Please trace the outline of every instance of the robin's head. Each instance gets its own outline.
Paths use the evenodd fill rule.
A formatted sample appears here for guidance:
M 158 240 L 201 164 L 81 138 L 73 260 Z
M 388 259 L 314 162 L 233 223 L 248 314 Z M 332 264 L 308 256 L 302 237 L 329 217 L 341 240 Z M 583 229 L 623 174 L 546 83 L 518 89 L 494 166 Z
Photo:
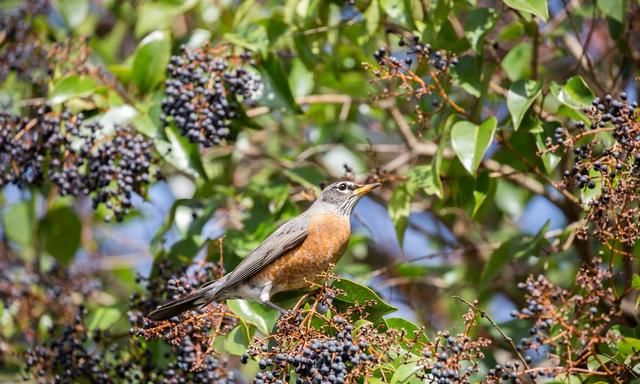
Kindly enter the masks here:
M 323 190 L 313 206 L 314 210 L 334 212 L 343 215 L 350 215 L 353 209 L 360 198 L 372 190 L 380 186 L 380 183 L 374 183 L 362 185 L 347 181 L 340 181 L 329 185 Z

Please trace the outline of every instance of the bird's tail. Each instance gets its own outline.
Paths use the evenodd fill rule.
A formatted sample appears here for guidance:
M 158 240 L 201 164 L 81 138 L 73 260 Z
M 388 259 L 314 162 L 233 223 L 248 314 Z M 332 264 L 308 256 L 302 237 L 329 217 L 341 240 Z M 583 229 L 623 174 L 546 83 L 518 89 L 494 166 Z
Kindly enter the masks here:
M 195 307 L 203 306 L 213 301 L 217 298 L 219 292 L 223 282 L 219 280 L 214 282 L 210 282 L 204 285 L 196 291 L 180 299 L 174 300 L 162 305 L 151 312 L 147 316 L 147 318 L 157 321 L 165 320 L 169 319 Z

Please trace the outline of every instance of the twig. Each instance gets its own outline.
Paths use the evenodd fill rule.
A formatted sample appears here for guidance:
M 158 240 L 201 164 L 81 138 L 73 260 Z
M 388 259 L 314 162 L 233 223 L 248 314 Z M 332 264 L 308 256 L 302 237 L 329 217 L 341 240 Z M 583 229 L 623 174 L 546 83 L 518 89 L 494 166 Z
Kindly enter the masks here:
M 460 301 L 476 311 L 482 316 L 480 317 L 486 318 L 490 323 L 500 334 L 507 343 L 511 346 L 513 350 L 516 354 L 527 370 L 530 369 L 526 361 L 522 355 L 518 350 L 515 345 L 512 338 L 506 335 L 494 320 L 483 310 L 479 309 L 477 305 L 466 300 L 459 296 L 455 295 L 452 297 Z

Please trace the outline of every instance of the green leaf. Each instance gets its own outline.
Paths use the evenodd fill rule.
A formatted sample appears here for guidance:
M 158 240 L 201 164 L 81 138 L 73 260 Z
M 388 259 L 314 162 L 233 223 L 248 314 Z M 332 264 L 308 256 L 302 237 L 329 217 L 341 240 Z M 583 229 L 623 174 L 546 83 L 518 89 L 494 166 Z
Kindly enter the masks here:
M 510 80 L 514 81 L 525 78 L 530 74 L 530 70 L 532 54 L 532 45 L 530 41 L 525 41 L 518 44 L 512 48 L 502 60 L 501 65 L 505 73 Z
M 596 4 L 599 10 L 603 12 L 606 16 L 612 19 L 617 21 L 622 24 L 625 20 L 625 0 L 597 0 Z
M 418 353 L 422 349 L 422 345 L 428 342 L 428 338 L 422 329 L 412 322 L 403 318 L 393 317 L 395 318 L 385 318 L 385 323 L 387 328 L 396 330 L 404 333 L 404 338 L 402 338 L 408 342 L 401 341 L 400 343 L 403 348 L 408 349 L 410 348 L 410 352 Z M 418 344 L 413 342 L 418 341 Z
M 416 188 L 421 189 L 428 195 L 442 196 L 441 182 L 437 174 L 434 170 L 432 164 L 428 164 L 426 165 L 419 165 L 410 169 L 407 175 L 410 183 Z
M 636 289 L 640 289 L 640 275 L 636 274 L 634 274 L 632 278 L 632 288 Z
M 245 26 L 238 31 L 225 34 L 224 39 L 235 45 L 257 52 L 266 53 L 269 46 L 269 41 L 266 27 L 264 25 L 252 23 Z
M 227 334 L 224 341 L 224 345 L 225 351 L 229 353 L 237 356 L 241 356 L 246 350 L 249 344 L 250 340 L 250 336 L 247 332 L 247 327 L 243 324 L 238 324 L 232 331 Z
M 364 13 L 364 17 L 366 22 L 366 28 L 369 38 L 375 35 L 379 27 L 380 23 L 380 16 L 381 16 L 379 0 L 372 0 L 367 9 Z
M 401 0 L 380 0 L 380 6 L 389 17 L 401 25 L 410 29 L 415 29 L 415 25 L 413 19 L 413 14 L 411 5 L 411 1 Z
M 502 0 L 508 6 L 519 11 L 525 12 L 533 14 L 537 16 L 541 19 L 546 22 L 549 16 L 547 2 L 546 0 Z
M 259 303 L 245 300 L 233 299 L 235 300 L 227 300 L 227 304 L 230 310 L 245 321 L 246 323 L 254 325 L 262 334 L 269 335 L 279 316 L 278 312 Z
M 59 104 L 74 98 L 79 98 L 89 96 L 97 89 L 98 85 L 95 80 L 88 76 L 71 75 L 63 79 L 56 83 L 51 92 L 50 99 L 50 104 Z
M 508 240 L 492 253 L 489 260 L 485 265 L 481 275 L 479 285 L 481 290 L 486 289 L 493 280 L 502 272 L 504 267 L 509 261 L 532 255 L 537 256 L 539 251 L 549 224 L 550 223 L 546 223 L 535 236 L 525 235 L 519 235 Z
M 624 356 L 632 356 L 637 355 L 638 351 L 640 351 L 640 339 L 629 337 L 622 337 L 618 344 L 618 353 Z
M 88 330 L 92 331 L 100 329 L 101 330 L 107 329 L 114 325 L 121 317 L 121 313 L 117 308 L 111 307 L 99 307 L 89 316 L 88 323 Z
M 423 369 L 415 362 L 408 362 L 410 363 L 403 364 L 398 367 L 391 378 L 390 384 L 398 384 L 407 383 L 411 378 L 418 371 Z
M 458 64 L 452 68 L 452 76 L 461 87 L 467 92 L 473 96 L 480 97 L 482 93 L 481 88 L 482 84 L 481 79 L 481 66 L 478 58 L 467 55 L 458 58 Z
M 141 2 L 141 4 L 137 9 L 137 13 L 135 29 L 135 34 L 137 37 L 142 36 L 152 31 L 157 30 L 168 29 L 174 24 L 177 17 L 195 6 L 199 2 L 196 0 L 182 0 L 178 1 L 157 1 L 151 2 L 149 1 Z
M 575 76 L 568 79 L 565 85 L 561 87 L 557 97 L 563 103 L 575 109 L 586 107 L 590 106 L 594 97 L 593 93 L 582 78 L 581 76 Z
M 264 87 L 263 95 L 261 103 L 274 109 L 279 109 L 283 108 L 291 112 L 300 113 L 300 108 L 296 103 L 287 80 L 287 76 L 282 66 L 280 59 L 273 54 L 269 54 L 263 61 L 261 66 L 261 70 Z
M 415 194 L 415 188 L 412 188 L 408 182 L 405 182 L 394 189 L 388 204 L 388 209 L 389 215 L 394 225 L 399 243 L 402 245 L 405 231 L 408 224 L 408 220 L 411 209 L 411 203 Z
M 8 239 L 22 246 L 29 246 L 32 242 L 32 238 L 34 217 L 29 202 L 23 201 L 13 205 L 10 208 L 6 209 L 3 215 L 3 229 Z
M 190 142 L 187 138 L 181 135 L 173 124 L 165 127 L 165 133 L 167 140 L 158 138 L 154 139 L 154 144 L 160 155 L 169 163 L 178 169 L 194 177 L 201 177 L 206 180 L 208 177 L 202 163 L 198 145 Z
M 90 4 L 88 0 L 56 0 L 54 4 L 59 11 L 68 26 L 72 29 L 77 27 L 84 22 L 89 13 Z
M 163 80 L 165 75 L 167 65 L 169 61 L 171 53 L 171 38 L 168 31 L 154 31 L 145 37 L 137 48 L 134 54 L 132 71 L 133 79 L 140 90 L 145 93 L 151 90 Z
M 468 12 L 464 26 L 464 35 L 476 52 L 482 52 L 482 44 L 484 36 L 494 28 L 497 18 L 497 13 L 494 9 L 488 8 L 476 8 Z
M 42 239 L 45 250 L 51 255 L 55 257 L 58 262 L 63 265 L 68 265 L 73 259 L 81 241 L 81 236 L 82 224 L 75 211 L 70 206 L 59 206 L 49 210 L 39 224 L 39 232 Z
M 365 305 L 370 302 L 372 305 L 366 307 L 366 310 L 369 314 L 368 320 L 375 321 L 387 314 L 395 311 L 398 309 L 385 302 L 370 288 L 350 280 L 343 278 L 332 283 L 334 287 L 344 291 L 344 294 L 336 296 L 336 301 L 340 301 L 344 303 Z
M 513 124 L 514 130 L 518 129 L 526 113 L 541 92 L 541 83 L 534 81 L 527 81 L 521 80 L 514 83 L 509 90 L 507 96 L 507 107 L 511 115 Z
M 293 92 L 296 97 L 299 97 L 309 95 L 313 90 L 315 82 L 314 81 L 314 74 L 312 71 L 308 70 L 302 61 L 296 58 L 293 62 L 289 78 L 289 82 L 290 88 Z
M 473 175 L 474 175 L 493 139 L 497 125 L 497 121 L 495 117 L 491 117 L 478 126 L 468 121 L 459 121 L 453 125 L 451 135 L 453 150 L 466 170 Z

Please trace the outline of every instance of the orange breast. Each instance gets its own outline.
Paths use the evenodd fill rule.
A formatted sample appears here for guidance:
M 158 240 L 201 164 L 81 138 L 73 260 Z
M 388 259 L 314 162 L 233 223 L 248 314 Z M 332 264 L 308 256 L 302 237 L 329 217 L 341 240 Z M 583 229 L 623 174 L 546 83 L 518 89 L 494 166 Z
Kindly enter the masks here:
M 310 222 L 308 236 L 301 244 L 276 260 L 255 276 L 252 280 L 262 281 L 267 280 L 273 282 L 272 294 L 286 290 L 308 288 L 311 282 L 319 283 L 321 280 L 318 275 L 328 270 L 331 264 L 335 264 L 342 255 L 344 251 L 350 236 L 350 225 L 348 217 L 341 217 L 334 215 L 314 215 Z

